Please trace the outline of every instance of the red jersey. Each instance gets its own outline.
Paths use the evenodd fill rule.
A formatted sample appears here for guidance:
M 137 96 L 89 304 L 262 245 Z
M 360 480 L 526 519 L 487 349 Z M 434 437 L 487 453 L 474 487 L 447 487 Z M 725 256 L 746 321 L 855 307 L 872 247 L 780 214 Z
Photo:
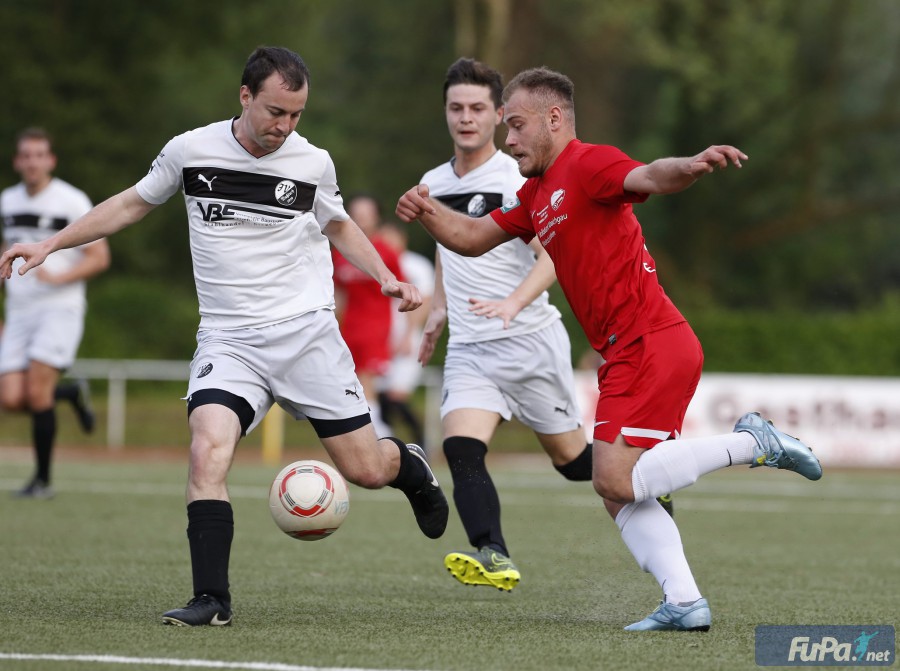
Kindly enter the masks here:
M 631 170 L 642 165 L 615 147 L 587 144 L 573 139 L 542 177 L 529 178 L 517 193 L 519 204 L 492 211 L 491 215 L 497 224 L 507 232 L 529 242 L 536 234 L 554 262 L 559 284 L 593 347 L 607 359 L 616 351 L 645 334 L 685 320 L 658 283 L 655 264 L 646 247 L 641 227 L 632 210 L 632 203 L 646 201 L 647 195 L 624 191 L 624 179 Z
M 382 374 L 391 360 L 390 338 L 392 315 L 392 298 L 382 294 L 380 285 L 370 276 L 350 263 L 337 250 L 332 249 L 335 285 L 345 292 L 346 299 L 340 326 L 341 332 L 352 354 L 358 371 L 366 371 Z M 375 237 L 371 242 L 390 271 L 401 281 L 405 281 L 400 268 L 398 256 L 391 247 Z

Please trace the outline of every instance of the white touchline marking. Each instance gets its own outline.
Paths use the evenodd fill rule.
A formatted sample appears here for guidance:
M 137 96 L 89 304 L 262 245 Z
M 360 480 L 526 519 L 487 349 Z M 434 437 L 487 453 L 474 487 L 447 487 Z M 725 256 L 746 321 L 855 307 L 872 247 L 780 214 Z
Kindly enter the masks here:
M 146 658 L 109 655 L 74 655 L 50 654 L 6 653 L 0 652 L 0 659 L 27 661 L 36 661 L 83 662 L 113 664 L 203 668 L 220 669 L 234 669 L 252 671 L 405 671 L 398 669 L 379 669 L 348 667 L 322 667 L 266 662 L 230 662 L 214 660 L 162 658 Z

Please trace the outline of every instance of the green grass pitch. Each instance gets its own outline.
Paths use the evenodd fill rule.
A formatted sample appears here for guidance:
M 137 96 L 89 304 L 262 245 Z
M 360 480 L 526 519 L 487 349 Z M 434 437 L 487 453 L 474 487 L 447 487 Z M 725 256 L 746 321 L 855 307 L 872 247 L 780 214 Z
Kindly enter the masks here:
M 565 482 L 542 457 L 489 461 L 501 494 L 505 534 L 524 579 L 512 593 L 457 584 L 442 567 L 444 553 L 467 546 L 454 510 L 445 537 L 431 542 L 419 533 L 405 499 L 397 490 L 367 491 L 351 487 L 351 513 L 337 534 L 318 542 L 296 542 L 277 530 L 267 510 L 267 487 L 279 469 L 251 461 L 234 465 L 230 482 L 237 523 L 230 570 L 235 614 L 232 627 L 187 629 L 162 626 L 159 614 L 187 602 L 191 581 L 183 505 L 186 453 L 183 461 L 109 463 L 62 458 L 55 466 L 57 497 L 50 501 L 22 501 L 0 494 L 0 668 L 28 671 L 149 671 L 163 668 L 461 670 L 754 669 L 754 627 L 758 624 L 897 624 L 900 565 L 900 472 L 829 472 L 816 484 L 789 473 L 733 468 L 707 477 L 675 496 L 676 514 L 690 563 L 713 612 L 713 629 L 707 633 L 628 633 L 621 628 L 651 612 L 661 595 L 654 579 L 637 568 L 588 483 Z M 31 473 L 26 452 L 0 458 L 0 488 L 12 491 Z M 451 480 L 442 461 L 436 471 L 445 486 Z

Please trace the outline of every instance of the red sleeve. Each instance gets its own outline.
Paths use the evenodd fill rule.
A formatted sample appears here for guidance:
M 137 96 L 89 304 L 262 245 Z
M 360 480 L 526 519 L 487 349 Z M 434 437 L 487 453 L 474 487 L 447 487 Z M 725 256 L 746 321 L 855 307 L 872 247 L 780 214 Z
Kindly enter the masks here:
M 399 282 L 409 282 L 404 276 L 400 267 L 399 256 L 391 247 L 379 239 L 376 238 L 371 241 L 387 267 L 396 277 Z
M 345 286 L 342 269 L 347 263 L 343 256 L 338 252 L 336 248 L 332 247 L 331 251 L 333 266 L 333 280 L 336 286 L 342 288 Z
M 644 202 L 650 194 L 639 194 L 624 190 L 624 180 L 631 171 L 646 164 L 631 158 L 619 149 L 608 145 L 593 145 L 582 157 L 578 163 L 584 188 L 592 199 L 603 202 L 614 203 L 637 203 Z
M 535 233 L 528 204 L 530 200 L 529 181 L 524 184 L 517 193 L 517 200 L 513 204 L 493 210 L 490 214 L 494 220 L 506 233 L 520 238 L 527 244 L 535 237 Z

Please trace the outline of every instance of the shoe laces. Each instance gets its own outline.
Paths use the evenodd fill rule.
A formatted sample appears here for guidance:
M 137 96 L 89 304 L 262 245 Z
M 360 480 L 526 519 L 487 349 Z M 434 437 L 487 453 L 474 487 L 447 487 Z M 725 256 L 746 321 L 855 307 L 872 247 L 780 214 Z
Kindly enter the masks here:
M 793 469 L 797 466 L 797 462 L 792 458 L 783 452 L 779 459 L 779 467 L 787 469 Z
M 217 598 L 209 594 L 201 594 L 201 595 L 192 597 L 187 604 L 185 608 L 190 608 L 191 606 L 196 605 L 208 603 L 219 603 Z
M 778 468 L 785 469 L 793 469 L 797 464 L 796 460 L 789 455 L 787 450 L 781 442 L 775 435 L 768 435 L 767 440 L 770 446 L 771 458 L 770 462 L 775 464 Z

